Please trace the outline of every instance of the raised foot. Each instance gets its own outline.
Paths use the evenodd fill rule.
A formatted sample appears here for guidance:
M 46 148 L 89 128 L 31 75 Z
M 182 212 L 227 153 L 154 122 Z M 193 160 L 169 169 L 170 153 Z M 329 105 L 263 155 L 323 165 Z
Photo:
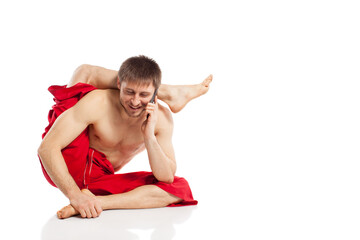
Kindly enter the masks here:
M 76 209 L 72 207 L 72 205 L 68 204 L 70 205 L 68 205 L 64 207 L 60 210 L 57 213 L 57 217 L 60 219 L 64 219 L 77 215 L 81 214 L 76 210 Z M 82 189 L 81 191 L 86 194 L 90 196 L 95 196 L 95 195 L 91 193 L 88 189 Z
M 173 86 L 172 95 L 171 99 L 167 102 L 170 108 L 173 113 L 176 113 L 180 111 L 185 107 L 188 102 L 208 92 L 210 85 L 211 81 L 212 83 L 213 76 L 209 75 L 203 82 L 195 85 L 187 85 Z

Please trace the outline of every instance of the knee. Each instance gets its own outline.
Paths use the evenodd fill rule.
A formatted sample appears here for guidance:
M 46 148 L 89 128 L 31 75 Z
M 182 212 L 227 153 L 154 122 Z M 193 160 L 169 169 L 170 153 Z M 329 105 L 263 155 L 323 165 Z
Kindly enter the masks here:
M 90 72 L 91 66 L 92 65 L 86 64 L 82 64 L 76 68 L 74 72 L 74 74 L 88 74 Z
M 69 86 L 72 86 L 78 83 L 85 83 L 89 84 L 89 80 L 90 80 L 92 66 L 88 64 L 83 64 L 76 68 L 76 69 L 73 74 L 73 75 L 69 84 Z

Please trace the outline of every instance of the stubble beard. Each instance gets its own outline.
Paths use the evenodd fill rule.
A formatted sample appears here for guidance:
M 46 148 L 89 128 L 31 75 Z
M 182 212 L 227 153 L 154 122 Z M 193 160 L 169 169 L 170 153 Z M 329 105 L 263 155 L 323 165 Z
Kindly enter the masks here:
M 132 118 L 139 118 L 141 116 L 145 109 L 142 109 L 142 111 L 140 111 L 140 113 L 136 115 L 129 113 L 127 109 L 121 100 L 120 99 L 120 103 L 124 110 L 127 115 Z

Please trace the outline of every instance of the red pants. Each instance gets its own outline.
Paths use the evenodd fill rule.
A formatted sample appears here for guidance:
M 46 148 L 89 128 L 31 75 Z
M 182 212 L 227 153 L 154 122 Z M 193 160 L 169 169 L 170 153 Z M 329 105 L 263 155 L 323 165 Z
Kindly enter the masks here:
M 168 184 L 157 181 L 151 172 L 137 172 L 122 174 L 114 174 L 113 167 L 104 154 L 96 150 L 89 147 L 88 127 L 71 143 L 61 151 L 70 173 L 80 189 L 87 188 L 96 195 L 105 195 L 123 193 L 134 189 L 140 186 L 152 184 L 157 186 L 167 192 L 184 200 L 177 204 L 173 204 L 168 206 L 196 205 L 197 201 L 193 199 L 192 193 L 187 181 L 183 178 L 175 176 L 174 183 Z M 42 136 L 43 139 L 58 116 L 63 112 L 77 103 L 85 95 L 96 88 L 87 84 L 79 83 L 67 89 L 66 86 L 53 86 L 49 87 L 49 91 L 54 95 L 55 104 L 50 111 L 48 115 L 49 124 L 46 128 Z M 56 186 L 42 166 L 43 173 L 51 185 Z

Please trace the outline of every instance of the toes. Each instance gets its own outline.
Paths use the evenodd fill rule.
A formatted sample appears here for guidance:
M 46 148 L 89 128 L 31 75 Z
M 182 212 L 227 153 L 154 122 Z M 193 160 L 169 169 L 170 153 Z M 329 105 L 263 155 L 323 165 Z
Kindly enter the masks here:
M 68 205 L 57 212 L 57 215 L 59 219 L 63 219 L 68 218 L 72 216 L 77 214 L 77 211 L 70 205 Z
M 57 217 L 60 219 L 62 219 L 62 212 L 60 211 L 57 212 Z
M 203 81 L 203 85 L 206 87 L 208 87 L 211 82 L 212 82 L 213 77 L 214 76 L 210 75 Z

